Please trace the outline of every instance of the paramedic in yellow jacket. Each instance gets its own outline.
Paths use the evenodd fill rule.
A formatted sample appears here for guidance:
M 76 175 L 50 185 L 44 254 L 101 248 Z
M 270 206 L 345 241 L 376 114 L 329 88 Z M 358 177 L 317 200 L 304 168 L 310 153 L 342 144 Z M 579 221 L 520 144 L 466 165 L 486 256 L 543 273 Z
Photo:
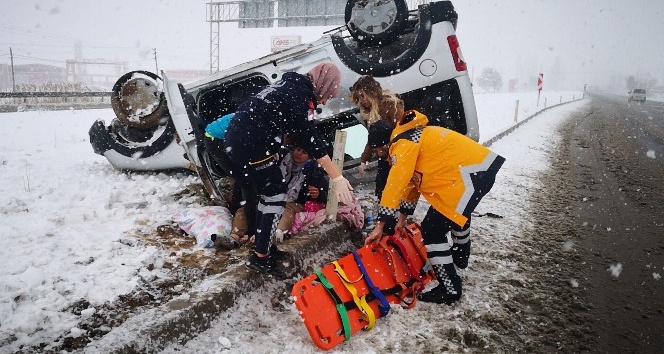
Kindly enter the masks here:
M 470 138 L 449 129 L 428 125 L 427 117 L 416 111 L 407 111 L 392 132 L 389 160 L 392 166 L 380 203 L 376 227 L 367 238 L 365 243 L 377 242 L 384 233 L 393 234 L 395 227 L 404 227 L 407 215 L 412 215 L 421 194 L 431 205 L 420 225 L 428 257 L 439 282 L 437 287 L 418 296 L 421 301 L 439 303 L 452 304 L 460 298 L 462 293 L 461 279 L 457 274 L 454 264 L 465 263 L 459 268 L 466 268 L 470 247 L 449 248 L 447 233 L 452 230 L 468 230 L 471 214 L 483 196 L 487 194 L 494 183 L 496 175 L 505 159 Z M 397 210 L 401 214 L 396 218 Z

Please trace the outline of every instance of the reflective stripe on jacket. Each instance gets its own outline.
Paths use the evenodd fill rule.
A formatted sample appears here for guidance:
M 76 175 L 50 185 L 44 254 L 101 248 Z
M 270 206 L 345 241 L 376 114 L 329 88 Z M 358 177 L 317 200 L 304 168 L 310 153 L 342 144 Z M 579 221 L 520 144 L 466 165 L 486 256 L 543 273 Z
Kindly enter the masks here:
M 460 226 L 466 223 L 468 217 L 463 215 L 469 200 L 475 191 L 475 187 L 472 182 L 471 175 L 487 171 L 498 155 L 471 139 L 457 132 L 442 127 L 426 126 L 429 119 L 418 111 L 405 112 L 402 122 L 396 126 L 392 133 L 389 159 L 392 165 L 386 185 L 382 195 L 379 211 L 379 220 L 394 220 L 396 210 L 411 215 L 421 194 L 430 203 L 433 208 Z

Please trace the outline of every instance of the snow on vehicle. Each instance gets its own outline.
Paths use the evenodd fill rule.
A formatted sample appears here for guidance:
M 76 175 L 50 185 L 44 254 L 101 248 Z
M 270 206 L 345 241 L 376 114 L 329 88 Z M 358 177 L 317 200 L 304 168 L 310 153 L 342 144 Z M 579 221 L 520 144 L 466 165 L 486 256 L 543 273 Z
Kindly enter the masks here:
M 207 158 L 202 141 L 205 126 L 219 117 L 235 111 L 239 104 L 265 86 L 278 81 L 285 72 L 294 71 L 303 73 L 322 62 L 333 62 L 341 71 L 341 89 L 339 95 L 324 106 L 316 118 L 318 132 L 332 145 L 335 131 L 362 123 L 347 97 L 351 85 L 362 75 L 372 75 L 386 88 L 401 94 L 406 106 L 421 111 L 430 118 L 431 124 L 445 126 L 479 141 L 479 132 L 476 109 L 467 68 L 456 35 L 457 15 L 451 1 L 439 1 L 419 6 L 417 10 L 409 11 L 404 0 L 348 0 L 345 12 L 346 25 L 323 35 L 320 39 L 260 58 L 211 75 L 204 79 L 184 84 L 169 80 L 166 74 L 158 75 L 138 70 L 122 75 L 113 88 L 112 108 L 117 117 L 107 126 L 99 119 L 90 129 L 90 140 L 95 152 L 106 157 L 114 167 L 124 170 L 147 171 L 186 168 L 199 173 L 212 199 L 221 197 L 213 181 L 224 173 Z

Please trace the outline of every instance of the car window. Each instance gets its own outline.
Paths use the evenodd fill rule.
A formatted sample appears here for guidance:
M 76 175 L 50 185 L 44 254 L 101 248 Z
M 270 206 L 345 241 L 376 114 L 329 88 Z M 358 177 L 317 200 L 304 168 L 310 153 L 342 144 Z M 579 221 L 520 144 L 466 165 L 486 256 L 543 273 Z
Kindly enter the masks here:
M 341 130 L 347 132 L 346 142 L 345 153 L 349 155 L 355 159 L 360 157 L 361 153 L 362 153 L 367 142 L 368 132 L 365 126 L 361 124 L 357 124 L 357 125 L 347 128 Z
M 251 96 L 261 91 L 261 89 L 269 84 L 268 79 L 260 75 L 257 75 L 236 80 L 231 80 L 221 85 L 212 86 L 213 88 L 201 93 L 199 100 L 198 98 L 199 117 L 206 125 L 223 115 L 235 111 L 239 105 Z

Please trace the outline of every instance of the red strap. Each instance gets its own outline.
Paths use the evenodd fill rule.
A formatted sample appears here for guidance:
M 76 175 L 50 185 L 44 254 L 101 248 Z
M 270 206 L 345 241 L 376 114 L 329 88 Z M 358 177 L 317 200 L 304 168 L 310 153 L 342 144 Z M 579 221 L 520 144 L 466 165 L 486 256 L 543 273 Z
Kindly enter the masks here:
M 417 280 L 421 280 L 421 278 L 419 272 L 415 268 L 409 256 L 405 247 L 398 238 L 397 238 L 393 236 L 389 236 L 391 242 L 392 242 L 397 246 L 400 251 L 400 254 L 404 259 L 410 272 L 412 277 Z
M 413 223 L 404 228 L 407 232 L 407 234 L 412 240 L 413 238 L 413 244 L 414 244 L 417 251 L 422 260 L 426 261 L 428 259 L 428 255 L 427 255 L 425 250 L 421 249 L 418 245 L 414 238 L 415 236 L 415 231 L 412 229 L 417 229 L 415 230 L 419 231 L 419 225 L 414 223 Z

